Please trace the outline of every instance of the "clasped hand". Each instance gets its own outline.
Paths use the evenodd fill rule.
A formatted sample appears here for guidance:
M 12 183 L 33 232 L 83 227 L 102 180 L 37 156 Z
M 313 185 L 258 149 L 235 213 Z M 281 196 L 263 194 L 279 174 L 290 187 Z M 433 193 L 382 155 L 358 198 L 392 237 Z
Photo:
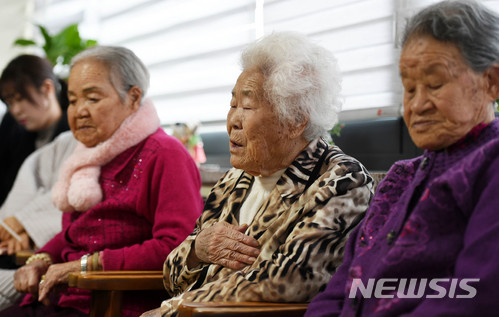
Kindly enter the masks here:
M 222 265 L 222 266 L 237 270 L 244 268 L 245 266 L 253 264 L 260 252 L 258 241 L 252 237 L 245 234 L 244 233 L 249 225 L 235 226 L 225 222 L 219 222 L 212 226 L 202 230 L 196 238 L 194 252 L 199 262 L 212 263 Z
M 68 281 L 69 273 L 74 272 L 78 272 L 80 269 L 80 261 L 75 261 L 57 264 L 53 264 L 49 266 L 42 260 L 36 260 L 29 264 L 22 267 L 17 270 L 14 276 L 14 285 L 17 291 L 26 293 L 30 293 L 34 295 L 38 295 L 38 300 L 48 305 L 48 296 L 51 291 L 56 291 L 60 288 L 66 288 Z M 42 276 L 45 275 L 45 279 L 42 282 Z

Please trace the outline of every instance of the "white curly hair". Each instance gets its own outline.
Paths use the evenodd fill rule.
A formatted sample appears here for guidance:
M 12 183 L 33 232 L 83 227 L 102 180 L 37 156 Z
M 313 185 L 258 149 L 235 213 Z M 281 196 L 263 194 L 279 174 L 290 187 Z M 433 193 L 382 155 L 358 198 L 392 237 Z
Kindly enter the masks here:
M 243 70 L 258 68 L 264 74 L 264 82 L 263 86 L 265 97 L 272 104 L 281 124 L 299 125 L 308 119 L 308 124 L 304 131 L 304 137 L 310 141 L 319 137 L 329 137 L 329 132 L 337 122 L 337 116 L 342 106 L 341 89 L 341 76 L 337 62 L 331 52 L 309 40 L 306 36 L 293 32 L 274 32 L 247 46 L 243 51 L 241 57 L 241 62 Z

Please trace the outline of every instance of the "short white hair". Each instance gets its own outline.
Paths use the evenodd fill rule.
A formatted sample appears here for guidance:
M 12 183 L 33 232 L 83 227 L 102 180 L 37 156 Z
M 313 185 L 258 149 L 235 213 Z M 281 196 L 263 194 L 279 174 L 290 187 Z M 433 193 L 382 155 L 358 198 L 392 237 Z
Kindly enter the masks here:
M 266 99 L 272 104 L 281 124 L 289 124 L 293 126 L 298 126 L 308 119 L 308 124 L 304 131 L 304 137 L 309 141 L 321 137 L 326 137 L 337 121 L 338 114 L 341 109 L 342 100 L 341 95 L 341 76 L 337 62 L 331 52 L 309 40 L 306 36 L 293 32 L 274 32 L 247 46 L 242 52 L 241 61 L 243 71 L 254 68 L 259 69 L 264 76 L 263 88 Z

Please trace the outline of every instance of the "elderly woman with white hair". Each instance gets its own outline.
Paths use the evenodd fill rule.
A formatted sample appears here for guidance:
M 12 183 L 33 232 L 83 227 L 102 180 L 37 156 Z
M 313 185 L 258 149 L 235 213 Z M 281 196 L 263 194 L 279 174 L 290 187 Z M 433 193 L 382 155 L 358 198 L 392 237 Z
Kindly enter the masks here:
M 187 237 L 201 213 L 200 176 L 196 165 L 183 145 L 175 138 L 167 135 L 159 125 L 160 122 L 153 104 L 145 95 L 150 81 L 147 69 L 134 53 L 126 48 L 98 46 L 82 52 L 73 59 L 68 82 L 69 107 L 68 120 L 74 137 L 79 141 L 74 152 L 61 167 L 58 180 L 52 189 L 53 203 L 64 212 L 62 230 L 33 256 L 15 274 L 14 285 L 18 291 L 29 293 L 20 304 L 0 312 L 0 316 L 87 316 L 90 308 L 90 293 L 86 290 L 69 288 L 60 293 L 55 292 L 68 283 L 68 273 L 104 270 L 159 270 L 167 255 Z M 132 293 L 123 299 L 122 316 L 137 316 L 146 310 L 156 307 L 162 300 L 162 292 Z
M 208 196 L 203 214 L 198 220 L 194 232 L 169 255 L 164 265 L 165 287 L 171 298 L 163 302 L 161 307 L 144 315 L 151 316 L 176 314 L 179 302 L 250 301 L 286 302 L 308 301 L 324 287 L 342 261 L 343 246 L 349 233 L 360 221 L 371 197 L 373 179 L 360 163 L 323 139 L 336 122 L 340 101 L 340 74 L 331 53 L 301 35 L 293 33 L 274 33 L 248 46 L 242 54 L 242 72 L 233 88 L 227 120 L 232 168 L 221 178 Z

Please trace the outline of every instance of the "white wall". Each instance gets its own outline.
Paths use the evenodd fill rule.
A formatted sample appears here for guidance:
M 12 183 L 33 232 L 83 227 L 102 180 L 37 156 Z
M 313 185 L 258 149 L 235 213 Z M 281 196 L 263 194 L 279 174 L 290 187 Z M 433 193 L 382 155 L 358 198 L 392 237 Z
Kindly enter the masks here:
M 33 0 L 0 0 L 0 72 L 12 58 L 25 51 L 21 48 L 13 46 L 12 44 L 18 37 L 28 37 L 32 35 L 30 33 L 31 29 L 29 20 L 33 13 L 34 6 L 33 4 Z M 0 120 L 6 110 L 6 109 L 2 102 L 0 102 Z
M 0 69 L 3 69 L 8 62 L 14 57 L 25 50 L 14 46 L 12 44 L 17 38 L 24 37 L 31 37 L 31 25 L 29 20 L 32 16 L 34 7 L 33 0 L 0 0 L 0 44 Z

